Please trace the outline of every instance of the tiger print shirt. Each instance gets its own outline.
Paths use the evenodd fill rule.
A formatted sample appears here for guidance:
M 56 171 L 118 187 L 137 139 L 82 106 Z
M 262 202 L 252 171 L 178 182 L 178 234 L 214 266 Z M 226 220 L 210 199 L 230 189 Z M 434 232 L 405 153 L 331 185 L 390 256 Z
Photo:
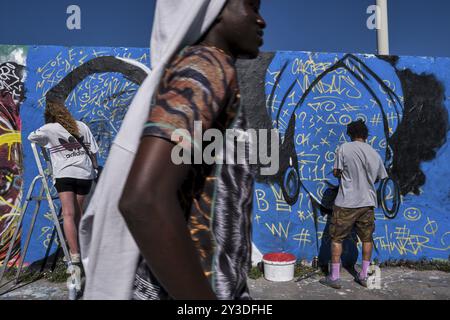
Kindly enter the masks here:
M 212 128 L 224 131 L 234 120 L 238 111 L 240 98 L 236 71 L 233 59 L 218 49 L 199 45 L 185 48 L 172 62 L 166 70 L 152 105 L 148 120 L 144 127 L 143 136 L 153 136 L 172 141 L 171 137 L 175 130 L 183 129 L 191 136 L 182 138 L 190 142 L 187 149 L 191 152 L 199 146 L 190 137 L 194 137 L 194 121 L 201 121 L 203 131 Z M 236 276 L 214 277 L 214 269 L 221 268 L 217 264 L 227 256 L 233 256 L 232 252 L 221 254 L 219 258 L 216 253 L 217 247 L 235 247 L 229 245 L 222 246 L 216 242 L 213 226 L 220 231 L 220 218 L 213 219 L 214 203 L 214 195 L 216 186 L 215 165 L 194 164 L 178 194 L 191 236 L 199 254 L 204 272 L 219 297 L 230 299 L 245 297 L 246 277 L 240 276 L 241 271 L 233 272 Z M 170 298 L 146 265 L 145 260 L 141 257 L 138 266 L 134 284 L 133 299 L 140 300 Z M 247 228 L 249 238 L 251 231 L 248 226 L 242 226 L 242 221 L 248 224 L 249 219 L 238 217 L 231 223 L 234 227 L 224 226 L 230 236 Z M 232 271 L 232 268 L 245 269 L 249 259 L 240 252 L 238 259 L 245 261 L 243 268 L 235 266 L 223 266 L 222 269 Z M 217 285 L 217 279 L 235 278 L 239 280 L 222 285 Z M 226 294 L 221 295 L 217 293 L 217 287 L 229 288 Z M 245 244 L 236 244 L 241 248 L 246 248 L 249 256 L 249 241 L 245 239 Z M 235 214 L 239 214 L 241 210 L 237 209 Z M 226 263 L 233 260 L 228 257 Z M 251 198 L 251 192 L 246 198 Z

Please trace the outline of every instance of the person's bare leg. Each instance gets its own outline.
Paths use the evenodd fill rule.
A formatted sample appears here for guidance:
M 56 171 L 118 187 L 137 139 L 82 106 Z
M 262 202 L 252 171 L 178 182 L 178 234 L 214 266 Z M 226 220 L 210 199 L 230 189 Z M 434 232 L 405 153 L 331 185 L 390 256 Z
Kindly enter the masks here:
M 326 277 L 320 280 L 320 283 L 331 287 L 336 289 L 340 289 L 341 287 L 340 280 L 340 262 L 342 251 L 342 243 L 341 243 L 333 241 L 331 243 L 331 253 L 332 257 L 331 262 L 331 270 L 329 270 L 329 276 Z
M 83 213 L 84 204 L 86 197 L 86 195 L 78 195 L 77 193 L 76 198 L 76 220 L 77 231 L 81 220 L 81 218 L 84 212 Z
M 342 243 L 340 243 L 332 241 L 331 243 L 331 247 L 332 263 L 340 263 L 342 252 Z
M 371 242 L 363 242 L 362 245 L 362 254 L 363 260 L 368 261 L 372 260 L 371 259 L 373 247 L 373 243 Z
M 332 280 L 338 280 L 340 277 L 340 264 L 342 252 L 342 243 L 337 243 L 339 242 L 332 241 L 331 246 L 332 263 L 331 268 L 330 276 Z
M 60 192 L 59 195 L 62 207 L 63 221 L 63 226 L 66 239 L 68 243 L 69 249 L 71 254 L 79 254 L 78 238 L 77 234 L 76 215 L 76 211 L 75 204 L 76 200 L 74 192 Z
M 373 247 L 373 243 L 371 242 L 363 242 L 362 245 L 362 254 L 363 260 L 362 265 L 362 269 L 359 275 L 360 279 L 365 279 L 367 276 L 372 254 Z

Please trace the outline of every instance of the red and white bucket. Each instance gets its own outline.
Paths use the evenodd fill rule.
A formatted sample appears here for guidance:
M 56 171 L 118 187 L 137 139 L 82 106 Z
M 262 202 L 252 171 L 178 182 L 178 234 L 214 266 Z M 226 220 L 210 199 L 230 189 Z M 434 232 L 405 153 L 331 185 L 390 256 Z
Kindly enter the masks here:
M 293 254 L 285 253 L 268 253 L 263 256 L 264 270 L 264 276 L 267 280 L 276 282 L 280 282 L 291 281 L 294 277 L 294 273 L 296 258 Z

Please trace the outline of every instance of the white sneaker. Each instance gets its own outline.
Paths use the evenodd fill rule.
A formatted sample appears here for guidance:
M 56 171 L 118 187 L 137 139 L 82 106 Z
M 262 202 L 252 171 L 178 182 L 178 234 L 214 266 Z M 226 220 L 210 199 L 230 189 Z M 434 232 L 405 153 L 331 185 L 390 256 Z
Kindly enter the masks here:
M 80 254 L 74 254 L 70 253 L 70 258 L 72 263 L 75 264 L 80 264 L 81 262 L 81 258 Z M 66 256 L 64 256 L 63 260 L 64 262 L 68 262 Z
M 72 254 L 71 252 L 70 256 L 72 263 L 77 264 L 81 263 L 81 257 L 79 253 L 77 254 Z

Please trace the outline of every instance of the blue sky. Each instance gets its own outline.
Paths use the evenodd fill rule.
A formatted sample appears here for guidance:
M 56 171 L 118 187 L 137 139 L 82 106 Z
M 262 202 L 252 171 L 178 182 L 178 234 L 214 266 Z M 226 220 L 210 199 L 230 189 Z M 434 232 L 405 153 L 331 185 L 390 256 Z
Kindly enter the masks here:
M 144 47 L 149 45 L 154 4 L 155 0 L 24 0 L 20 1 L 0 0 L 2 15 L 0 22 L 0 44 L 17 44 L 93 46 L 115 46 Z M 368 15 L 365 11 L 369 5 L 375 4 L 376 0 L 262 0 L 262 14 L 268 23 L 263 51 L 289 50 L 372 53 L 376 53 L 376 32 L 367 29 L 366 22 Z M 448 16 L 450 9 L 450 0 L 389 0 L 390 36 L 391 53 L 401 55 L 442 56 L 450 56 L 450 20 Z M 66 25 L 66 8 L 73 3 L 81 7 L 81 30 L 67 30 Z

